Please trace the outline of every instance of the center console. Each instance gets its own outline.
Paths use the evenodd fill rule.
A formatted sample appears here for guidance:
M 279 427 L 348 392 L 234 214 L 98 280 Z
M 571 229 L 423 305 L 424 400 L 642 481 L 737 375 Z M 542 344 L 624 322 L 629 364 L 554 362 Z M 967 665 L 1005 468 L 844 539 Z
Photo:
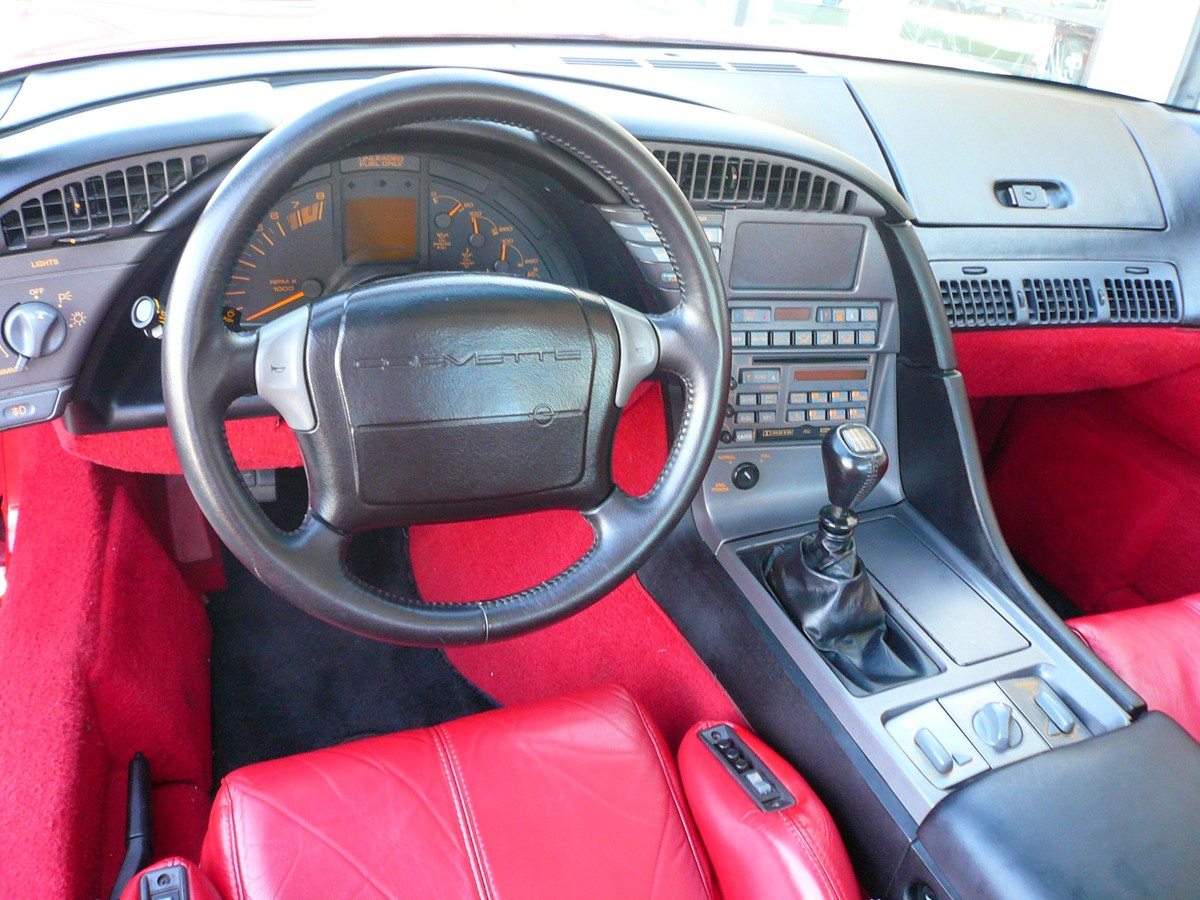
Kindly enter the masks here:
M 1083 645 L 1034 592 L 1007 551 L 990 508 L 966 397 L 935 281 L 902 200 L 892 196 L 889 208 L 788 211 L 699 205 L 698 212 L 722 271 L 730 313 L 732 372 L 722 433 L 691 514 L 638 574 L 760 733 L 796 763 L 836 816 L 864 886 L 872 895 L 903 898 L 1176 895 L 1194 892 L 1194 850 L 1200 816 L 1190 798 L 1200 782 L 1200 748 L 1172 722 L 1153 713 Z M 631 217 L 612 221 L 652 286 L 672 287 L 653 229 Z M 875 461 L 859 472 L 846 447 Z
M 813 644 L 815 632 L 767 575 L 770 562 L 816 530 L 819 513 L 831 503 L 822 461 L 822 441 L 845 422 L 867 425 L 892 459 L 902 464 L 899 426 L 900 312 L 893 267 L 878 229 L 868 220 L 842 216 L 834 226 L 800 214 L 731 210 L 724 212 L 719 255 L 730 307 L 733 371 L 721 441 L 693 510 L 698 529 L 732 580 L 918 824 L 957 787 L 994 769 L 1122 727 L 1130 721 L 1124 710 L 1002 589 L 907 499 L 900 464 L 893 465 L 855 507 L 853 537 L 858 561 L 881 605 L 889 639 L 904 659 L 895 678 L 856 677 L 830 642 Z M 773 267 L 769 261 L 782 255 L 799 257 Z M 904 427 L 920 429 L 923 422 L 909 420 Z

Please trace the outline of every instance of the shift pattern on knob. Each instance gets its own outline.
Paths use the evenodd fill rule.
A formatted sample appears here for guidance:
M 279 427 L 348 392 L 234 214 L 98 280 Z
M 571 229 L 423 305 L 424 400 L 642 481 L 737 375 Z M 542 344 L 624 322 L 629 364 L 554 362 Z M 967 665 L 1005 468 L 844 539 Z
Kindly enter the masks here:
M 888 468 L 888 455 L 881 442 L 867 426 L 855 423 L 844 423 L 825 436 L 822 445 L 822 456 L 830 504 L 841 510 L 850 510 L 865 500 L 882 479 Z
M 29 359 L 50 355 L 61 347 L 67 337 L 67 323 L 58 309 L 40 301 L 31 301 L 14 306 L 4 317 L 2 329 L 4 339 L 8 346 L 20 356 Z

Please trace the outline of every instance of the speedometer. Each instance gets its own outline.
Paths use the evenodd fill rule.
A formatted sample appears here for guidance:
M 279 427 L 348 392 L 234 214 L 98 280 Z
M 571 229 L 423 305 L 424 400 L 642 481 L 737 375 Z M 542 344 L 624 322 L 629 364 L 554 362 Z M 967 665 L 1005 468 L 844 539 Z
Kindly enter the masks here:
M 326 290 L 328 277 L 336 264 L 334 257 L 334 226 L 329 203 L 331 189 L 328 183 L 308 186 L 290 195 L 275 206 L 259 224 L 237 260 L 225 291 L 225 321 L 235 325 L 263 325 L 303 302 L 312 302 Z

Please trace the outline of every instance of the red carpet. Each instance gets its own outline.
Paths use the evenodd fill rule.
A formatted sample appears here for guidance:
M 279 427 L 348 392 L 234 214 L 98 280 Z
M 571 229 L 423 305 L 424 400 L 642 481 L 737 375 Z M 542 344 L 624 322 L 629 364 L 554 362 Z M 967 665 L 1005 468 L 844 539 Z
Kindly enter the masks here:
M 148 490 L 140 479 L 89 465 L 62 452 L 49 425 L 4 436 L 5 445 L 18 440 L 22 458 L 21 502 L 6 593 L 0 605 L 0 767 L 0 871 L 6 896 L 78 897 L 107 895 L 124 851 L 126 764 L 138 749 L 147 754 L 154 775 L 157 853 L 196 852 L 207 811 L 210 786 L 209 733 L 208 626 L 201 599 L 185 585 L 159 538 L 167 529 L 147 526 Z
M 1156 603 L 1200 591 L 1200 520 L 1194 515 L 1200 500 L 1200 333 L 1174 328 L 1067 328 L 955 334 L 955 347 L 969 394 L 993 502 L 1005 537 L 1012 550 L 1086 614 Z
M 450 649 L 448 656 L 464 675 L 505 706 L 604 683 L 621 683 L 648 708 L 672 745 L 696 720 L 707 718 L 742 722 L 729 696 L 635 577 L 589 609 L 540 632 L 486 646 Z M 585 553 L 592 539 L 591 529 L 577 512 L 552 511 L 499 519 L 412 528 L 410 534 L 413 569 L 423 596 L 433 602 L 463 602 L 489 599 L 528 588 L 562 571 Z M 634 495 L 649 491 L 665 462 L 667 447 L 665 415 L 659 385 L 642 385 L 622 417 L 614 450 L 614 473 L 619 485 Z

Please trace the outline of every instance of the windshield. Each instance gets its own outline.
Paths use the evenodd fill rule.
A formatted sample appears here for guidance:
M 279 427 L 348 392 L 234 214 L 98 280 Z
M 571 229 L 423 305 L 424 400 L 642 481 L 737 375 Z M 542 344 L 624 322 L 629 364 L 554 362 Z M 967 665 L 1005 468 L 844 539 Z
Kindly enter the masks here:
M 321 39 L 430 37 L 554 37 L 736 44 L 948 66 L 1081 85 L 1160 102 L 1179 102 L 1181 77 L 1192 47 L 1199 4 L 1182 0 L 1012 0 L 993 4 L 976 0 L 612 0 L 587 4 L 572 0 L 458 0 L 416 3 L 353 0 L 0 0 L 0 13 L 6 25 L 0 49 L 0 72 L 119 51 Z

